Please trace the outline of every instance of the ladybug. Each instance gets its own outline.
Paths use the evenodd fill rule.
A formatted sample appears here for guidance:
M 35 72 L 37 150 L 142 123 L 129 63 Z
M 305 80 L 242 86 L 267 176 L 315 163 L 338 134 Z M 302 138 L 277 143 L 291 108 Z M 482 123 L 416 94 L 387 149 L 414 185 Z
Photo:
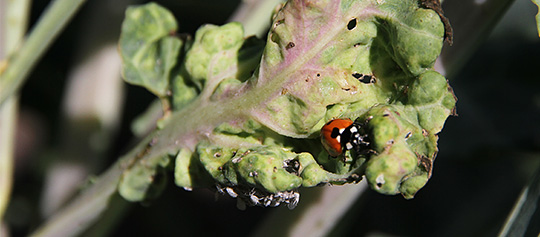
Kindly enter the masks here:
M 347 118 L 340 118 L 331 120 L 324 125 L 321 130 L 321 142 L 323 146 L 329 155 L 333 157 L 336 157 L 342 154 L 347 150 L 351 150 L 353 149 L 359 153 L 362 147 L 370 144 L 366 141 L 367 135 L 361 135 L 362 128 L 362 124 Z

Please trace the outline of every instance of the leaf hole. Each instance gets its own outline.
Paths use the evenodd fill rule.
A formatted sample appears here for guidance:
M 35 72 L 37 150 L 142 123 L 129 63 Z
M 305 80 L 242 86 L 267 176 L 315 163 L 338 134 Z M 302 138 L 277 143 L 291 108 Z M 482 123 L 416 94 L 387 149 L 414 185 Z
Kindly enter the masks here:
M 357 23 L 357 22 L 356 18 L 351 19 L 348 23 L 347 26 L 348 31 L 349 30 L 353 30 L 356 27 Z
M 384 175 L 382 174 L 381 174 L 377 176 L 375 182 L 376 180 L 376 186 L 378 189 L 382 188 L 382 187 L 385 183 Z
M 352 74 L 352 76 L 359 80 L 361 82 L 367 84 L 371 84 L 376 82 L 376 78 L 372 75 L 367 74 L 363 74 L 355 72 L 355 73 Z
M 283 168 L 289 173 L 294 174 L 298 176 L 299 174 L 300 167 L 300 163 L 299 160 L 295 159 L 290 159 L 292 160 L 285 160 L 283 164 Z
M 412 132 L 408 132 L 405 137 L 405 139 L 407 139 L 411 137 L 412 136 Z

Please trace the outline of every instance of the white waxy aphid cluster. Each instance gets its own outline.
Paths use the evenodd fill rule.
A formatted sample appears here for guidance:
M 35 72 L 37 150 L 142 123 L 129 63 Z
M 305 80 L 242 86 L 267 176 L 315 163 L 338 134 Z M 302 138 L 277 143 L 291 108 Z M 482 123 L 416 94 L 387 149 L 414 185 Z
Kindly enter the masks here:
M 276 207 L 282 204 L 286 204 L 289 209 L 294 209 L 297 205 L 299 201 L 300 195 L 297 191 L 293 190 L 289 191 L 285 191 L 274 193 L 269 193 L 253 188 L 242 187 L 238 186 L 228 187 L 223 187 L 219 185 L 216 186 L 218 193 L 222 194 L 226 194 L 233 198 L 237 198 L 237 207 L 242 210 L 246 209 L 246 205 L 249 206 Z

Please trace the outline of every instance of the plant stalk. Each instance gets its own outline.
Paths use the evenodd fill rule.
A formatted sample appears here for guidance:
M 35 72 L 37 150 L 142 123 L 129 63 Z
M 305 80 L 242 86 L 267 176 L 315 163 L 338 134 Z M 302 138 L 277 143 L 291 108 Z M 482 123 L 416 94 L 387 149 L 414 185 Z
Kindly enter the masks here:
M 5 71 L 0 72 L 0 106 L 10 96 L 14 94 L 21 86 L 33 67 L 60 32 L 67 24 L 72 17 L 86 0 L 54 0 L 48 7 L 26 40 L 22 44 L 18 51 L 16 52 L 8 59 Z
M 16 124 L 18 107 L 18 95 L 8 96 L 5 103 L 0 105 L 0 225 L 2 222 L 3 216 L 9 202 L 13 183 L 15 139 Z M 16 49 L 17 43 L 23 38 L 27 25 L 29 6 L 29 0 L 23 0 L 13 1 L 5 0 L 0 0 L 0 36 L 0 59 L 6 58 L 6 56 L 12 54 Z
M 13 183 L 14 154 L 16 118 L 18 101 L 17 96 L 11 96 L 4 104 L 0 106 L 0 223 L 2 222 L 3 216 L 9 202 Z
M 122 157 L 106 171 L 95 180 L 88 189 L 85 190 L 63 208 L 61 209 L 38 228 L 31 236 L 76 236 L 82 233 L 98 219 L 103 212 L 107 210 L 111 198 L 117 191 L 117 187 L 123 172 L 133 164 L 140 157 L 139 155 L 146 147 L 153 134 L 151 134 L 130 152 Z

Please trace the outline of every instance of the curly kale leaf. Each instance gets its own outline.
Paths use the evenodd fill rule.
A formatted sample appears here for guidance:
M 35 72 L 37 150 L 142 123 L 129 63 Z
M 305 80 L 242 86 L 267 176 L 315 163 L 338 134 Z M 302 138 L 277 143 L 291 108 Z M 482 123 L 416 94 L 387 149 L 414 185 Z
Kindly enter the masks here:
M 151 91 L 173 92 L 157 95 L 172 102 L 173 113 L 152 136 L 151 143 L 131 169 L 133 174 L 144 173 L 149 177 L 167 165 L 163 162 L 148 162 L 162 160 L 164 156 L 175 157 L 175 184 L 187 189 L 212 186 L 251 205 L 274 206 L 286 202 L 291 208 L 297 203 L 299 195 L 296 190 L 300 187 L 310 187 L 326 183 L 341 184 L 360 181 L 364 175 L 373 189 L 386 194 L 401 194 L 410 199 L 429 179 L 437 150 L 437 135 L 441 130 L 447 117 L 453 113 L 456 100 L 445 78 L 432 69 L 444 41 L 445 28 L 437 12 L 423 8 L 416 0 L 320 0 L 316 1 L 290 0 L 275 13 L 266 44 L 252 37 L 245 37 L 240 23 L 230 23 L 223 26 L 206 25 L 200 28 L 193 39 L 176 48 L 176 52 L 132 54 L 124 53 L 124 41 L 120 41 L 125 70 L 133 70 L 133 62 L 154 62 L 147 65 L 174 65 L 167 76 L 159 78 L 165 82 L 141 84 Z M 360 153 L 349 151 L 337 159 L 329 158 L 317 138 L 321 128 L 328 120 L 340 117 L 357 118 L 371 145 Z M 129 33 L 130 41 L 143 42 L 145 48 L 160 48 L 164 39 L 170 39 L 170 34 L 155 35 L 152 41 L 146 40 L 148 32 L 166 27 L 156 27 L 133 20 L 153 16 L 149 10 L 128 10 L 123 30 L 142 27 L 140 35 Z M 135 185 L 121 182 L 125 194 L 132 186 L 135 194 L 130 200 L 143 200 L 152 189 L 152 179 L 140 179 L 147 182 Z M 138 79 L 143 73 L 123 73 L 127 81 L 152 81 L 151 78 Z M 155 8 L 154 3 L 133 9 Z M 175 60 L 164 62 L 171 54 L 177 55 Z M 161 8 L 165 16 L 171 14 Z M 136 168 L 144 164 L 148 169 Z M 125 39 L 130 31 L 123 32 Z
M 157 96 L 162 97 L 166 96 L 169 85 L 171 71 L 176 64 L 180 48 L 182 47 L 183 41 L 176 37 L 172 36 L 177 31 L 177 23 L 173 15 L 156 4 L 152 3 L 142 7 L 130 7 L 126 12 L 126 18 L 122 27 L 122 32 L 119 43 L 123 64 L 123 77 L 126 82 L 142 86 L 146 88 Z

